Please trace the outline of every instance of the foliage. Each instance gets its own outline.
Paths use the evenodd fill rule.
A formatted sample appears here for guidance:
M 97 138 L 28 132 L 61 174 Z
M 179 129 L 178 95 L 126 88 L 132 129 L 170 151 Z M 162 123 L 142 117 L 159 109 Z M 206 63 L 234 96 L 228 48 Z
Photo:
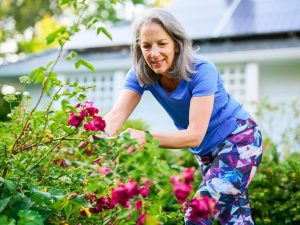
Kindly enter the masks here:
M 105 0 L 35 0 L 33 5 L 32 0 L 24 0 L 20 1 L 10 0 L 1 0 L 0 9 L 0 27 L 3 27 L 0 31 L 0 43 L 13 39 L 18 41 L 17 52 L 29 53 L 39 51 L 52 46 L 47 46 L 44 40 L 46 35 L 53 31 L 55 26 L 65 26 L 68 24 L 63 24 L 66 17 L 73 19 L 72 11 L 76 10 L 82 6 L 82 4 L 87 4 L 90 6 L 88 11 L 82 16 L 83 24 L 91 26 L 99 22 L 103 23 L 112 22 L 119 22 L 124 16 L 116 11 L 118 10 L 124 11 L 127 4 L 146 4 L 146 0 L 115 0 L 111 1 Z
M 257 174 L 254 178 L 249 188 L 250 198 L 254 220 L 256 224 L 260 225 L 265 224 L 284 225 L 288 224 L 295 225 L 300 223 L 300 152 L 291 154 L 285 159 L 281 161 L 278 150 L 272 141 L 266 138 L 264 145 L 264 154 L 263 161 L 260 166 Z
M 61 9 L 57 6 L 56 1 L 48 0 L 35 0 L 33 5 L 32 1 L 26 0 L 22 1 L 6 0 L 2 0 L 0 8 L 0 22 L 3 28 L 0 34 L 0 43 L 9 38 L 13 37 L 17 33 L 22 33 L 29 27 L 33 27 L 37 22 L 41 20 L 44 15 L 50 15 L 57 14 L 61 13 Z M 12 26 L 8 26 L 9 23 Z
M 278 103 L 270 102 L 268 98 L 263 99 L 259 102 L 255 104 L 257 109 L 256 115 L 259 121 L 261 121 L 261 127 L 264 135 L 272 139 L 272 140 L 276 145 L 278 149 L 281 153 L 281 157 L 287 157 L 295 151 L 299 151 L 300 147 L 300 98 L 298 97 L 286 102 L 280 102 Z

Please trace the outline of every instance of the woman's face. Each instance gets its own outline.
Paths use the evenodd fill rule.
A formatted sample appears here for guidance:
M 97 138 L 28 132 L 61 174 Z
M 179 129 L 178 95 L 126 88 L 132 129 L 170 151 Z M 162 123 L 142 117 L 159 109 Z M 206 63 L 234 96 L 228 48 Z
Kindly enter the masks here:
M 150 68 L 157 74 L 164 76 L 168 76 L 168 71 L 172 66 L 177 49 L 176 45 L 174 41 L 162 27 L 161 25 L 151 22 L 153 23 L 147 23 L 143 25 L 140 31 L 140 46 L 143 56 L 147 63 Z

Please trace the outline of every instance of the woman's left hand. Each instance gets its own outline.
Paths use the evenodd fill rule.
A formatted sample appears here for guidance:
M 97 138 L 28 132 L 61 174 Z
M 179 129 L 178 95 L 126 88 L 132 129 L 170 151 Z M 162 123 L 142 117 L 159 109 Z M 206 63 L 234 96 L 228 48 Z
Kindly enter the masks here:
M 136 151 L 143 149 L 146 142 L 146 133 L 144 131 L 131 128 L 127 128 L 124 132 L 121 133 L 129 133 L 131 138 L 136 139 L 138 143 L 138 147 L 134 148 L 136 147 L 132 145 L 125 146 L 128 147 L 128 154 L 130 154 Z

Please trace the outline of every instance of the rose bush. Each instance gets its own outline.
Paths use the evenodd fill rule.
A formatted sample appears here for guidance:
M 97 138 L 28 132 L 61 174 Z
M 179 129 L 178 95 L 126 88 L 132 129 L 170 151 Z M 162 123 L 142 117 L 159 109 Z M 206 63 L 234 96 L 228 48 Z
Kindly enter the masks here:
M 160 222 L 172 224 L 177 223 L 181 225 L 184 211 L 178 203 L 182 203 L 191 195 L 195 169 L 189 168 L 182 171 L 181 177 L 171 176 L 184 168 L 170 163 L 166 158 L 165 150 L 160 149 L 157 142 L 150 136 L 143 150 L 130 155 L 127 154 L 127 150 L 124 146 L 128 144 L 135 145 L 136 141 L 130 138 L 129 134 L 124 134 L 118 139 L 101 139 L 89 142 L 88 137 L 96 131 L 104 132 L 105 124 L 92 102 L 86 101 L 63 111 L 54 112 L 49 115 L 49 124 L 54 124 L 54 120 L 59 117 L 60 130 L 55 125 L 40 129 L 47 129 L 43 138 L 39 136 L 41 130 L 31 130 L 32 138 L 21 140 L 21 144 L 17 144 L 16 153 L 7 155 L 7 161 L 5 173 L 0 180 L 1 184 L 0 221 L 4 224 L 14 223 L 39 224 L 58 224 L 62 223 L 75 224 L 156 224 Z M 14 122 L 13 120 L 8 123 L 1 124 L 1 131 L 9 128 Z M 212 211 L 206 212 L 199 205 L 193 211 L 202 211 L 207 216 L 211 216 Z M 15 142 L 7 144 L 7 152 L 12 151 Z M 44 117 L 43 113 L 37 111 L 33 115 L 32 124 L 37 117 L 36 113 Z M 87 144 L 82 148 L 77 147 L 82 140 Z M 15 109 L 12 119 L 23 106 L 22 102 L 19 109 Z M 172 194 L 172 185 L 177 202 Z M 41 144 L 37 144 L 38 140 L 42 140 Z M 189 206 L 195 207 L 190 201 Z

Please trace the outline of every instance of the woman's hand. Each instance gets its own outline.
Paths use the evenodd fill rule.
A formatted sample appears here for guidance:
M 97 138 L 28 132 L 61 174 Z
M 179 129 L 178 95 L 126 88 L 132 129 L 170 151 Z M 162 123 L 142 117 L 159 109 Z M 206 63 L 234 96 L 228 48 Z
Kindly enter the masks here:
M 97 134 L 91 135 L 88 137 L 88 141 L 82 141 L 79 145 L 78 147 L 81 148 L 85 148 L 90 144 L 88 143 L 92 143 L 95 141 L 93 140 L 102 139 L 113 139 L 118 138 L 117 136 L 113 136 L 113 137 L 110 136 L 106 133 L 102 133 L 104 134 Z
M 136 151 L 143 149 L 147 139 L 146 137 L 146 133 L 145 132 L 141 130 L 137 130 L 132 128 L 128 128 L 123 132 L 121 133 L 129 133 L 131 138 L 136 139 L 138 143 L 138 147 L 136 148 L 132 145 L 125 146 L 128 147 L 128 154 L 130 154 Z

